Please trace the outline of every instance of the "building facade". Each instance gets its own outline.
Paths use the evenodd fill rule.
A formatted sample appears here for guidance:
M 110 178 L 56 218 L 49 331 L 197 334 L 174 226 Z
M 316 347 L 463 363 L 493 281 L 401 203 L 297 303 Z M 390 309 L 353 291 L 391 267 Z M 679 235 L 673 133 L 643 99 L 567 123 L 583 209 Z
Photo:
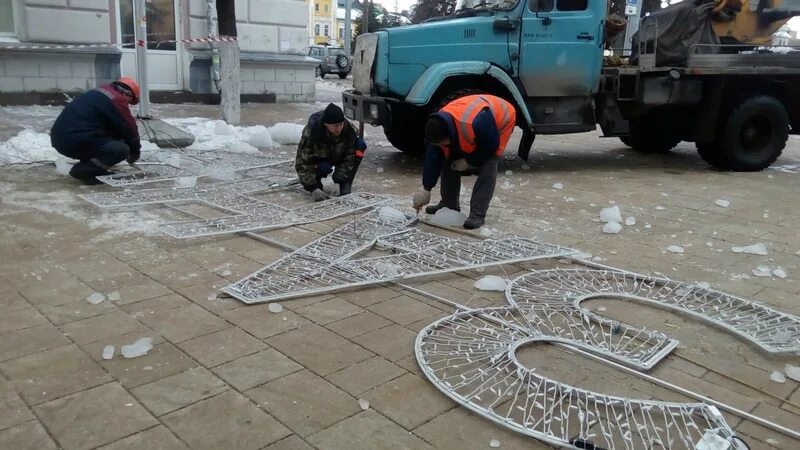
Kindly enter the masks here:
M 336 27 L 336 2 L 332 0 L 311 0 L 314 5 L 314 14 L 312 19 L 313 25 L 314 44 L 330 44 L 335 39 Z
M 78 93 L 125 75 L 136 77 L 136 65 L 132 0 L 0 0 L 0 95 L 35 93 Z M 237 33 L 241 52 L 241 70 L 243 94 L 272 94 L 279 101 L 308 101 L 314 99 L 314 61 L 307 57 L 309 13 L 307 0 L 236 0 Z M 146 0 L 148 31 L 148 78 L 151 91 L 214 94 L 216 90 L 212 75 L 212 52 L 209 43 L 181 43 L 180 40 L 209 36 L 209 19 L 212 33 L 216 34 L 216 10 L 209 11 L 207 0 Z M 91 47 L 65 48 L 77 44 Z M 45 45 L 51 48 L 30 48 Z

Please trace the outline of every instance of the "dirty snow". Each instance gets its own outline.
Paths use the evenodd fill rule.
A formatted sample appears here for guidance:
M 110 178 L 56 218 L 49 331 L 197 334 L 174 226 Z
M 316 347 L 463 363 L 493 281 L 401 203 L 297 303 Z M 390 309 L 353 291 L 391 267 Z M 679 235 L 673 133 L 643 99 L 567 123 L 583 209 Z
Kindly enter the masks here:
M 632 226 L 636 224 L 636 220 L 635 217 L 631 216 L 627 216 L 625 220 L 625 225 L 628 226 Z
M 730 201 L 722 199 L 718 199 L 715 201 L 715 205 L 720 206 L 718 207 L 726 208 L 730 205 Z
M 430 217 L 430 223 L 441 226 L 462 226 L 467 218 L 465 214 L 445 207 L 438 210 L 434 215 Z
M 39 133 L 29 129 L 21 131 L 15 136 L 4 142 L 0 143 L 0 165 L 23 163 L 28 163 L 42 161 L 56 161 L 60 156 L 50 144 L 50 136 L 46 133 Z
M 603 223 L 615 222 L 619 223 L 622 222 L 621 212 L 618 206 L 611 207 L 602 209 L 599 215 L 600 221 L 605 222 Z
M 786 379 L 783 373 L 779 371 L 776 370 L 771 373 L 770 378 L 773 381 L 779 383 L 783 383 L 787 380 Z
M 505 291 L 508 282 L 509 281 L 499 276 L 493 275 L 488 275 L 481 278 L 474 283 L 474 287 L 479 290 L 486 291 Z
M 607 223 L 602 227 L 602 231 L 607 234 L 617 234 L 621 232 L 622 228 L 621 224 L 615 221 L 611 221 Z
M 281 313 L 284 309 L 282 305 L 278 303 L 270 303 L 268 306 L 269 311 L 273 313 Z
M 685 251 L 684 247 L 676 245 L 671 245 L 667 247 L 667 251 L 674 253 L 681 254 L 683 254 Z
M 102 351 L 102 359 L 107 360 L 108 360 L 112 359 L 115 352 L 115 347 L 112 345 L 105 345 Z
M 102 303 L 106 298 L 102 293 L 96 292 L 91 293 L 86 299 L 90 304 L 95 305 Z
M 121 348 L 121 352 L 124 358 L 134 358 L 145 355 L 153 348 L 153 339 L 149 337 L 145 337 L 140 339 L 129 345 L 123 345 Z
M 768 253 L 766 245 L 762 243 L 757 243 L 747 246 L 735 246 L 731 248 L 732 252 L 737 253 L 742 253 L 756 255 L 767 255 Z

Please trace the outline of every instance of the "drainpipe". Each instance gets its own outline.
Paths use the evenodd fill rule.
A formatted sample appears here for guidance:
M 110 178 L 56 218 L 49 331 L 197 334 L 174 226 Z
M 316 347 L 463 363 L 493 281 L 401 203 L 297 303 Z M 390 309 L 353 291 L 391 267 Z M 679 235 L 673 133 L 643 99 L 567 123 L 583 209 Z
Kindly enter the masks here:
M 220 81 L 220 58 L 218 44 L 213 42 L 209 44 L 212 54 L 212 59 L 211 57 L 212 64 L 211 68 L 213 81 L 216 89 L 219 94 L 221 92 Z M 216 31 L 215 22 L 213 18 L 216 10 L 215 5 L 215 0 L 207 0 L 207 33 L 209 37 L 216 36 Z

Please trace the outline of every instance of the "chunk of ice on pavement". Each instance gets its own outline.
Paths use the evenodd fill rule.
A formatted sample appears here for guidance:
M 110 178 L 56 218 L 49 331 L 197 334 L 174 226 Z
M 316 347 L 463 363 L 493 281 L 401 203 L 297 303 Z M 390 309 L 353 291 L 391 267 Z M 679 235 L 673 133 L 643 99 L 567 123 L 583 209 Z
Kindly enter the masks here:
M 207 298 L 209 301 L 213 301 L 217 299 L 218 297 L 216 292 L 213 292 L 209 294 Z
M 730 450 L 731 444 L 728 440 L 720 436 L 714 431 L 710 430 L 706 430 L 704 434 L 698 442 L 694 445 L 695 450 Z
M 261 125 L 242 128 L 242 134 L 248 144 L 254 147 L 262 149 L 270 149 L 274 146 L 270 132 L 267 128 Z
M 773 381 L 779 383 L 784 383 L 786 380 L 784 374 L 781 372 L 776 370 L 771 373 L 770 378 Z
M 145 337 L 139 339 L 132 344 L 128 345 L 123 345 L 121 348 L 121 352 L 124 358 L 134 358 L 145 355 L 154 347 L 152 343 L 153 339 L 149 337 Z
M 753 269 L 752 272 L 755 276 L 762 277 L 768 277 L 772 276 L 772 272 L 771 268 L 765 265 L 760 265 Z
M 730 204 L 730 201 L 722 199 L 717 199 L 715 202 L 716 205 L 723 208 L 727 208 Z
M 510 170 L 506 170 L 505 173 L 506 176 L 510 176 L 514 173 Z
M 406 218 L 405 214 L 401 211 L 395 208 L 387 206 L 384 206 L 379 209 L 379 215 L 380 219 L 386 222 L 403 222 Z
M 112 291 L 107 295 L 107 299 L 111 301 L 116 301 L 120 300 L 121 296 L 119 291 Z
M 663 206 L 659 205 L 655 207 L 655 209 L 661 211 L 661 210 L 665 210 L 666 208 Z
M 653 226 L 649 223 L 646 223 L 644 227 L 644 228 L 649 229 L 653 228 L 651 227 Z
M 625 225 L 628 226 L 632 226 L 636 224 L 636 220 L 635 217 L 631 216 L 627 216 L 625 220 Z
M 289 123 L 278 123 L 268 129 L 271 135 L 273 142 L 282 145 L 294 145 L 299 143 L 301 138 L 304 125 Z
M 508 281 L 501 277 L 494 275 L 488 275 L 481 278 L 474 283 L 474 287 L 479 290 L 486 291 L 505 291 Z
M 786 278 L 787 275 L 785 271 L 782 267 L 778 266 L 779 267 L 775 267 L 772 271 L 772 275 L 779 278 Z
M 481 227 L 479 231 L 479 234 L 484 237 L 489 237 L 492 235 L 492 231 L 489 229 L 485 227 Z
M 227 277 L 232 275 L 232 273 L 231 271 L 226 269 L 220 274 L 224 277 Z
M 108 360 L 112 359 L 115 352 L 115 347 L 112 345 L 105 345 L 102 351 L 102 357 L 104 360 Z
M 685 250 L 682 246 L 675 245 L 671 245 L 667 247 L 667 249 L 668 251 L 674 253 L 682 254 L 686 251 Z
M 787 377 L 795 381 L 796 381 L 800 382 L 800 367 L 789 364 L 785 364 L 785 372 Z
M 622 225 L 619 223 L 615 221 L 611 221 L 603 225 L 602 230 L 603 232 L 609 234 L 616 234 L 620 233 L 622 229 Z
M 197 176 L 185 176 L 183 177 L 179 177 L 175 179 L 174 183 L 176 187 L 187 188 L 196 186 L 197 180 Z
M 440 226 L 462 226 L 467 216 L 461 212 L 450 209 L 445 207 L 440 209 L 431 217 L 430 222 Z
M 377 173 L 382 173 L 384 172 L 384 168 L 382 167 L 378 167 L 376 170 Z
M 757 255 L 767 255 L 768 253 L 766 245 L 762 243 L 757 243 L 747 246 L 735 246 L 731 248 L 732 252 L 737 253 L 743 253 Z
M 396 265 L 391 263 L 381 262 L 383 263 L 378 263 L 375 267 L 378 272 L 385 277 L 391 278 L 395 278 L 401 275 L 400 268 Z
M 710 283 L 706 282 L 700 282 L 696 283 L 696 286 L 703 289 L 710 289 L 711 287 Z
M 284 309 L 282 305 L 278 303 L 270 303 L 268 306 L 269 311 L 273 313 L 281 313 Z
M 501 444 L 499 440 L 497 439 L 492 439 L 489 444 L 491 448 L 499 448 Z
M 765 442 L 771 445 L 776 445 L 780 443 L 781 442 L 773 438 L 767 438 Z
M 360 407 L 363 411 L 367 411 L 365 410 L 369 409 L 370 404 L 368 400 L 364 399 L 359 399 L 358 402 Z
M 618 223 L 622 222 L 621 212 L 618 206 L 611 207 L 602 209 L 599 215 L 600 220 L 605 223 L 612 222 L 618 222 Z
M 557 182 L 558 183 L 554 183 L 552 186 L 553 189 L 560 190 L 564 188 L 564 187 L 563 183 Z
M 86 299 L 90 304 L 96 305 L 101 303 L 107 298 L 102 293 L 96 292 L 91 293 Z

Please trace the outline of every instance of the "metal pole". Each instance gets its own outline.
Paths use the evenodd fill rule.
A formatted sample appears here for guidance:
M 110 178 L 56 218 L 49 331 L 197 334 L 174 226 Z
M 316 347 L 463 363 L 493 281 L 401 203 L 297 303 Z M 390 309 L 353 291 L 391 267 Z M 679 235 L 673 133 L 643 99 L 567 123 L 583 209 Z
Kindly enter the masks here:
M 220 58 L 218 45 L 215 43 L 209 43 L 212 53 L 212 65 L 211 69 L 212 73 L 212 78 L 217 92 L 221 92 L 220 83 Z M 207 0 L 206 8 L 207 20 L 207 35 L 210 37 L 217 35 L 214 18 L 215 10 L 215 0 Z
M 134 0 L 134 27 L 136 51 L 137 75 L 137 81 L 140 87 L 139 116 L 143 118 L 150 118 L 149 90 L 147 72 L 147 29 L 145 0 Z
M 369 15 L 371 8 L 371 0 L 365 0 L 362 4 L 362 34 L 369 32 Z
M 351 53 L 351 49 L 350 49 L 352 37 L 351 22 L 351 14 L 352 10 L 351 3 L 352 0 L 345 0 L 345 18 L 343 42 L 345 53 L 348 57 Z

